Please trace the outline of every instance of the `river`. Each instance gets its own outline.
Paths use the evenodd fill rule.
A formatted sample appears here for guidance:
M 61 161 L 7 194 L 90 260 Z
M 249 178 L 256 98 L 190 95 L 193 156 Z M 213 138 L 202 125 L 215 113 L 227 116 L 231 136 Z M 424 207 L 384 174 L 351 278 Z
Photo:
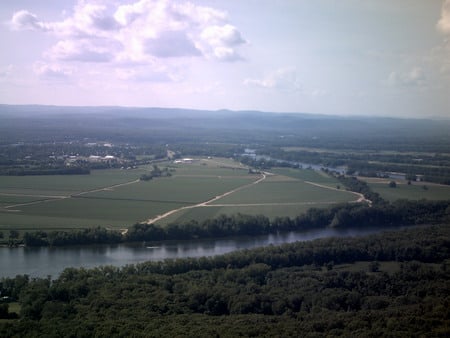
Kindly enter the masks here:
M 252 237 L 183 241 L 173 241 L 169 242 L 108 245 L 72 246 L 62 247 L 22 247 L 16 248 L 0 247 L 0 277 L 13 277 L 19 274 L 26 274 L 32 277 L 45 277 L 49 275 L 55 278 L 67 267 L 79 267 L 90 268 L 103 265 L 122 266 L 148 261 L 156 261 L 171 258 L 177 258 L 211 256 L 223 254 L 237 250 L 246 249 L 269 245 L 274 245 L 299 241 L 307 241 L 319 238 L 332 237 L 338 237 L 361 236 L 382 231 L 389 228 L 365 229 L 334 229 L 327 228 L 317 230 L 298 232 L 293 232 Z

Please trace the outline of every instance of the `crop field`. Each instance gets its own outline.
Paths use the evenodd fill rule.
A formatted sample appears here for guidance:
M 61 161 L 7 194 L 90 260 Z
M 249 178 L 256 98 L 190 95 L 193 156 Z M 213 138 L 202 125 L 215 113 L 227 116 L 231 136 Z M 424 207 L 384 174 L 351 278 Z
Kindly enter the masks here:
M 131 170 L 97 170 L 88 175 L 46 176 L 0 177 L 0 230 L 68 229 L 104 226 L 109 228 L 124 229 L 137 222 L 145 221 L 166 224 L 172 222 L 182 222 L 192 219 L 201 220 L 224 214 L 262 214 L 269 217 L 286 216 L 294 217 L 313 207 L 326 207 L 335 203 L 352 202 L 358 200 L 358 195 L 337 188 L 339 182 L 323 173 L 306 170 L 276 168 L 268 173 L 250 174 L 245 166 L 229 159 L 212 159 L 208 158 L 186 163 L 160 163 L 159 166 L 169 168 L 173 176 L 156 178 L 148 181 L 140 181 L 139 176 L 152 170 L 151 165 Z
M 209 205 L 206 207 L 197 207 L 179 211 L 157 222 L 160 224 L 166 224 L 180 222 L 184 222 L 188 220 L 194 220 L 201 221 L 217 217 L 221 215 L 231 215 L 239 213 L 249 215 L 264 215 L 271 218 L 280 217 L 295 217 L 305 212 L 312 207 L 319 208 L 324 208 L 329 207 L 332 203 L 312 203 L 296 204 L 277 204 L 257 205 L 251 206 L 247 205 L 221 206 Z
M 312 207 L 326 207 L 338 203 L 356 201 L 358 196 L 350 192 L 335 188 L 340 183 L 335 179 L 324 174 L 310 170 L 276 168 L 265 174 L 266 178 L 257 184 L 250 185 L 202 206 L 184 209 L 170 215 L 158 222 L 164 224 L 175 222 L 181 222 L 193 219 L 199 221 L 225 214 L 229 215 L 238 213 L 254 215 L 262 214 L 271 218 L 284 216 L 295 217 Z
M 277 177 L 273 179 L 269 176 L 266 180 L 262 182 L 225 197 L 212 203 L 213 204 L 273 204 L 280 203 L 284 204 L 295 203 L 322 202 L 331 202 L 336 203 L 345 202 L 358 199 L 354 194 L 346 191 L 333 190 L 314 185 L 298 180 L 293 180 L 289 178 L 285 180 L 281 180 Z
M 13 194 L 28 195 L 59 196 L 63 196 L 100 188 L 124 183 L 138 178 L 146 169 L 125 170 L 111 169 L 109 170 L 93 170 L 90 175 L 59 175 L 37 176 L 0 176 L 0 190 L 1 196 L 8 193 Z
M 381 197 L 389 201 L 394 201 L 400 199 L 421 200 L 419 199 L 436 200 L 450 200 L 450 186 L 440 185 L 421 182 L 414 182 L 410 185 L 404 184 L 399 184 L 394 188 L 389 187 L 388 181 L 381 181 L 377 182 L 373 182 L 369 183 L 370 188 L 374 191 L 380 194 Z
M 172 177 L 159 178 L 149 181 L 139 181 L 140 175 L 151 170 L 151 166 L 130 170 L 97 170 L 88 175 L 0 177 L 0 230 L 17 229 L 21 230 L 42 229 L 64 229 L 103 226 L 114 228 L 125 228 L 137 222 L 146 220 L 174 209 L 210 200 L 216 196 L 255 181 L 258 177 L 247 173 L 240 165 L 224 159 L 220 161 L 214 160 L 205 160 L 187 164 L 161 164 L 170 166 L 174 169 Z
M 340 185 L 340 183 L 337 179 L 330 176 L 323 172 L 316 171 L 307 169 L 305 170 L 301 170 L 289 168 L 276 168 L 270 172 L 272 172 L 276 174 L 290 177 L 304 181 L 312 182 L 334 188 Z

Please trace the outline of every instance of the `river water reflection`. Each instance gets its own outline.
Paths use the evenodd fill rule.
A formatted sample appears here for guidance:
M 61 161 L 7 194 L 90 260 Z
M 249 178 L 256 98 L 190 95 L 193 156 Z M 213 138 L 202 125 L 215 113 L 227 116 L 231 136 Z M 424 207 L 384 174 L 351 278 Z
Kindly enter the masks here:
M 0 277 L 13 277 L 19 274 L 27 274 L 32 277 L 45 277 L 50 275 L 55 279 L 66 267 L 81 267 L 90 268 L 103 265 L 123 266 L 148 261 L 157 261 L 172 258 L 198 257 L 219 255 L 238 250 L 278 244 L 312 240 L 318 238 L 333 237 L 362 236 L 368 234 L 388 230 L 388 228 L 366 229 L 325 229 L 302 232 L 293 232 L 260 236 L 225 239 L 199 240 L 171 242 L 107 245 L 83 246 L 27 248 L 27 247 L 14 248 L 0 247 Z

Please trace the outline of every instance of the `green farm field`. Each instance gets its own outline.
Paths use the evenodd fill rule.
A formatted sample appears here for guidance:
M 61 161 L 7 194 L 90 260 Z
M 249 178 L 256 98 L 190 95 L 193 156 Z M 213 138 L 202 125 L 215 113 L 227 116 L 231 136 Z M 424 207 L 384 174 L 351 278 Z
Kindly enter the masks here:
M 2 194 L 34 195 L 53 196 L 64 196 L 81 192 L 124 183 L 138 179 L 140 175 L 146 171 L 144 167 L 140 169 L 128 170 L 109 169 L 107 170 L 93 170 L 90 175 L 59 175 L 37 176 L 0 176 L 0 198 L 4 199 Z
M 279 175 L 286 176 L 297 179 L 303 181 L 313 182 L 319 184 L 327 186 L 333 188 L 335 188 L 341 184 L 336 178 L 330 176 L 323 172 L 315 171 L 311 169 L 300 170 L 291 168 L 276 168 L 271 171 L 272 172 Z
M 229 160 L 218 161 L 205 160 L 187 164 L 175 164 L 163 163 L 162 166 L 169 165 L 175 169 L 172 177 L 160 178 L 149 181 L 138 181 L 139 176 L 151 170 L 151 166 L 130 170 L 94 170 L 91 175 L 50 176 L 0 177 L 0 230 L 67 229 L 100 226 L 123 229 L 137 222 L 146 220 L 174 209 L 206 201 L 226 192 L 255 181 L 258 177 L 247 173 L 237 162 L 233 169 Z
M 339 182 L 323 173 L 306 170 L 276 168 L 269 173 L 259 174 L 249 174 L 246 167 L 229 159 L 198 159 L 190 163 L 162 163 L 157 165 L 170 168 L 173 176 L 157 178 L 149 181 L 139 181 L 140 175 L 153 169 L 150 165 L 131 170 L 94 170 L 91 175 L 51 176 L 0 177 L 0 230 L 68 229 L 104 226 L 109 228 L 124 229 L 137 222 L 149 221 L 165 224 L 172 222 L 182 222 L 192 219 L 201 220 L 224 214 L 262 214 L 269 217 L 286 216 L 294 217 L 313 207 L 325 207 L 337 203 L 356 201 L 358 196 L 345 190 L 335 189 Z
M 450 186 L 440 185 L 421 182 L 415 182 L 410 185 L 404 184 L 399 184 L 394 188 L 389 187 L 387 180 L 386 182 L 369 183 L 370 188 L 374 191 L 380 194 L 381 197 L 392 202 L 399 199 L 422 200 L 420 199 L 435 200 L 450 200 Z
M 233 193 L 218 199 L 200 207 L 196 207 L 180 210 L 158 221 L 161 224 L 166 224 L 191 220 L 199 221 L 218 216 L 222 214 L 229 215 L 239 213 L 253 215 L 261 214 L 271 218 L 286 216 L 293 217 L 300 215 L 311 207 L 324 208 L 334 204 L 356 201 L 360 197 L 353 193 L 335 188 L 340 182 L 326 174 L 308 170 L 275 168 L 266 174 L 266 178 L 257 184 L 250 185 Z
M 358 199 L 354 194 L 349 192 L 329 189 L 302 181 L 288 178 L 283 181 L 277 176 L 270 176 L 259 184 L 252 186 L 213 202 L 212 205 L 233 204 L 292 204 L 317 202 L 326 203 L 337 203 L 346 202 Z
M 328 207 L 333 203 L 321 203 L 309 202 L 311 203 L 284 204 L 262 205 L 248 206 L 250 205 L 220 206 L 210 205 L 207 207 L 198 207 L 182 210 L 171 215 L 157 222 L 159 224 L 167 224 L 192 220 L 202 221 L 220 216 L 221 215 L 231 215 L 239 213 L 247 215 L 264 215 L 271 218 L 280 217 L 295 217 L 305 212 L 312 207 L 319 208 L 324 208 Z

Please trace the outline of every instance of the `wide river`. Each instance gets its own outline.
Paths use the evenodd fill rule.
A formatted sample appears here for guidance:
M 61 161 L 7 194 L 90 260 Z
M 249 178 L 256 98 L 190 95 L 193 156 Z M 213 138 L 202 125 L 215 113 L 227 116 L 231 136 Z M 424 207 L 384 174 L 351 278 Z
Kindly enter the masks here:
M 79 267 L 90 268 L 104 265 L 121 266 L 148 261 L 157 261 L 172 258 L 198 257 L 219 255 L 238 250 L 299 241 L 307 241 L 319 238 L 333 237 L 363 236 L 371 233 L 380 232 L 387 229 L 380 228 L 374 229 L 325 229 L 302 232 L 293 232 L 260 236 L 222 239 L 162 242 L 157 244 L 153 243 L 106 245 L 73 246 L 63 247 L 46 247 L 34 248 L 22 247 L 16 248 L 0 247 L 0 277 L 13 277 L 19 274 L 27 274 L 32 277 L 45 277 L 49 275 L 55 278 L 67 267 Z

